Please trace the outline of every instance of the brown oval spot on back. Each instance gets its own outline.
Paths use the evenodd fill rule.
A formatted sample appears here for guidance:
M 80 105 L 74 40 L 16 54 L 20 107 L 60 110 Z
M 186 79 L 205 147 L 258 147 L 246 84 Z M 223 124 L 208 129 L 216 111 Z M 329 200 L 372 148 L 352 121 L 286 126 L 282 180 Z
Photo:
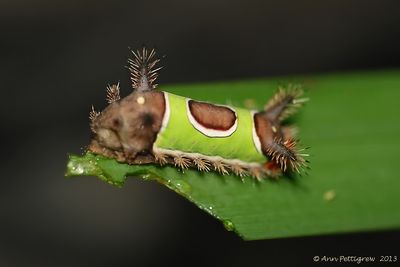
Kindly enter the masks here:
M 256 133 L 260 141 L 261 145 L 262 152 L 266 155 L 266 149 L 267 145 L 273 142 L 273 133 L 271 127 L 271 123 L 266 119 L 260 113 L 256 113 L 253 118 L 254 120 L 254 125 Z
M 189 100 L 188 103 L 189 111 L 195 120 L 205 128 L 223 131 L 229 130 L 235 123 L 236 119 L 236 115 L 234 111 L 227 107 L 214 105 L 208 103 L 200 102 L 193 100 Z
M 280 140 L 283 138 L 281 130 L 278 125 L 274 125 L 271 121 L 263 116 L 263 112 L 261 112 L 254 114 L 254 118 L 253 116 L 254 122 L 255 132 L 259 139 L 261 144 L 261 148 L 264 155 L 268 155 L 267 151 L 267 147 L 271 147 L 272 146 L 276 143 L 276 139 Z

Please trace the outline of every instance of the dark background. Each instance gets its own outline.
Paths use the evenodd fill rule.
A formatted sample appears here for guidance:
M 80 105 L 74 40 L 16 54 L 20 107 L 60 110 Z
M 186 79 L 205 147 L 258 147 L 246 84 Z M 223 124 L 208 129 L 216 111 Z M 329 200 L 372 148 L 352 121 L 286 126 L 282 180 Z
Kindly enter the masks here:
M 128 46 L 135 48 L 144 44 L 158 48 L 159 54 L 166 55 L 159 82 L 163 84 L 279 76 L 284 75 L 400 68 L 400 1 L 344 1 L 336 0 L 314 1 L 239 1 L 235 0 L 213 1 L 93 1 L 11 1 L 0 1 L 0 41 L 1 135 L 2 145 L 0 199 L 0 266 L 137 266 L 170 265 L 201 266 L 213 265 L 226 266 L 254 266 L 317 265 L 312 262 L 313 255 L 356 255 L 360 256 L 399 255 L 399 231 L 339 235 L 245 242 L 231 232 L 225 231 L 222 224 L 181 197 L 159 184 L 130 178 L 121 190 L 92 177 L 84 177 L 68 180 L 63 178 L 68 152 L 81 153 L 81 148 L 89 142 L 88 115 L 91 104 L 104 108 L 105 85 L 120 80 L 124 94 L 129 92 L 128 72 L 124 67 L 129 54 Z

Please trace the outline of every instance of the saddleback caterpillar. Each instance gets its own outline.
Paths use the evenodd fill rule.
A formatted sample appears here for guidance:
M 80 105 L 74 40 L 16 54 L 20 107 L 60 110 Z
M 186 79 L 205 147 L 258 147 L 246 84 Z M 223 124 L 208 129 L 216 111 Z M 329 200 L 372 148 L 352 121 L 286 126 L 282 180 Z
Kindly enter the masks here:
M 305 155 L 296 146 L 293 127 L 282 125 L 282 121 L 294 113 L 308 99 L 300 98 L 302 91 L 298 86 L 290 85 L 286 89 L 280 88 L 266 105 L 263 111 L 255 111 L 198 101 L 157 90 L 155 82 L 160 68 L 156 66 L 159 61 L 155 56 L 155 51 L 144 49 L 132 53 L 133 57 L 128 60 L 133 90 L 131 94 L 121 99 L 119 84 L 108 86 L 106 99 L 109 105 L 101 112 L 97 112 L 92 108 L 90 115 L 90 125 L 94 136 L 88 148 L 90 152 L 112 158 L 128 164 L 140 164 L 153 163 L 161 165 L 170 164 L 182 169 L 196 168 L 200 171 L 216 171 L 222 174 L 233 173 L 241 177 L 249 175 L 259 179 L 266 177 L 276 177 L 287 171 L 300 171 L 306 164 Z

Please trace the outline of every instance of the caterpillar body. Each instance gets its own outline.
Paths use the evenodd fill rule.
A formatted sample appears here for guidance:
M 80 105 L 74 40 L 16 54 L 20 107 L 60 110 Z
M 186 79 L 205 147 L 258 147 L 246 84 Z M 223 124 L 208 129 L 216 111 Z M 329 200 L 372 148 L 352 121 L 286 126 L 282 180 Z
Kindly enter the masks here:
M 238 176 L 252 176 L 258 179 L 266 177 L 277 177 L 287 171 L 299 171 L 306 166 L 305 154 L 298 148 L 294 139 L 293 127 L 282 125 L 282 121 L 294 113 L 308 99 L 300 97 L 303 91 L 297 86 L 291 85 L 285 89 L 280 89 L 269 101 L 263 111 L 255 111 L 234 107 L 203 102 L 156 90 L 157 71 L 162 68 L 155 67 L 160 60 L 155 58 L 155 51 L 144 49 L 132 52 L 133 57 L 128 60 L 133 90 L 131 94 L 121 99 L 119 84 L 107 86 L 107 101 L 109 105 L 101 112 L 95 111 L 93 107 L 89 117 L 91 129 L 94 136 L 88 148 L 90 152 L 112 158 L 130 164 L 138 164 L 155 163 L 160 165 L 171 164 L 181 169 L 196 168 L 200 171 L 216 171 L 222 174 L 234 173 Z

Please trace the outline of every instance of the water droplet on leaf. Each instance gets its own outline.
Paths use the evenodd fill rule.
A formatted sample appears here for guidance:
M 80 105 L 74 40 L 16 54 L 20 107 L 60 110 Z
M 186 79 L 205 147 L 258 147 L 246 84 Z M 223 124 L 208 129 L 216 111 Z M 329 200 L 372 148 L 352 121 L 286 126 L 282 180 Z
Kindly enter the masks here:
M 168 182 L 175 187 L 176 191 L 177 190 L 181 193 L 186 195 L 190 194 L 192 189 L 190 185 L 186 182 L 182 180 L 169 180 Z
M 223 220 L 224 227 L 229 231 L 234 231 L 235 229 L 235 227 L 232 221 L 228 220 Z

